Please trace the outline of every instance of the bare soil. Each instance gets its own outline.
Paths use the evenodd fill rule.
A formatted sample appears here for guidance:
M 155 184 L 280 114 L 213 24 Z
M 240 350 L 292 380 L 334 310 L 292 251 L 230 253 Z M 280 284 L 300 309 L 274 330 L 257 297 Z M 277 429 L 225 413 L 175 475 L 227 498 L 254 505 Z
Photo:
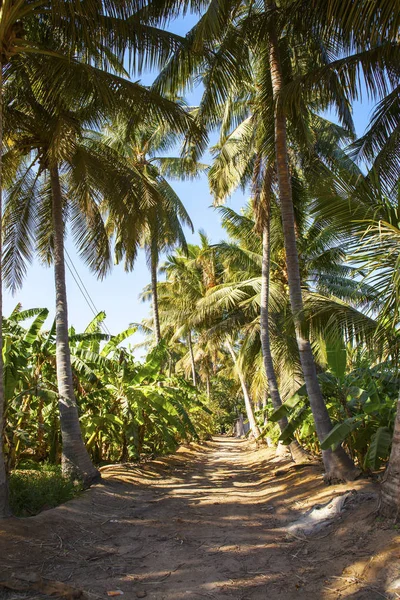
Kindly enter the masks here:
M 240 600 L 306 599 L 315 600 L 400 598 L 400 535 L 394 523 L 379 520 L 376 515 L 377 489 L 369 480 L 360 480 L 351 485 L 324 486 L 319 465 L 293 469 L 287 459 L 276 459 L 271 448 L 258 449 L 250 442 L 219 436 L 206 444 L 181 448 L 176 455 L 154 460 L 143 465 L 115 465 L 102 468 L 103 482 L 66 504 L 30 518 L 0 521 L 0 598 L 9 600 L 57 597 L 99 599 L 114 597 L 129 600 L 140 598 L 163 600 L 235 599 Z M 289 535 L 285 529 L 313 506 L 327 501 L 349 489 L 356 489 L 355 499 L 335 522 L 317 534 L 306 538 Z

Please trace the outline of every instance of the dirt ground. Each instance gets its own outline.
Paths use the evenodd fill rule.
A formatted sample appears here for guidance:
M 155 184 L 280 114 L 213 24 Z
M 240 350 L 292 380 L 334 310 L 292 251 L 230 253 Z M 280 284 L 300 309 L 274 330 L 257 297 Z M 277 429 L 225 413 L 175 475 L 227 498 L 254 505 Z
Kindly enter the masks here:
M 313 505 L 324 502 L 350 488 L 341 485 L 327 487 L 322 482 L 320 466 L 291 469 L 289 460 L 275 458 L 272 449 L 257 450 L 250 442 L 220 436 L 207 444 L 181 448 L 176 455 L 152 461 L 143 465 L 114 465 L 102 469 L 103 482 L 67 504 L 26 519 L 11 519 L 0 522 L 0 580 L 14 589 L 0 588 L 0 598 L 10 600 L 48 598 L 51 593 L 59 597 L 96 599 L 114 597 L 129 600 L 140 598 L 163 600 L 235 599 L 240 600 L 306 599 L 315 600 L 400 598 L 400 536 L 396 526 L 376 518 L 376 490 L 370 481 L 356 481 L 349 487 L 358 491 L 357 498 L 332 525 L 310 537 L 288 535 L 286 528 Z

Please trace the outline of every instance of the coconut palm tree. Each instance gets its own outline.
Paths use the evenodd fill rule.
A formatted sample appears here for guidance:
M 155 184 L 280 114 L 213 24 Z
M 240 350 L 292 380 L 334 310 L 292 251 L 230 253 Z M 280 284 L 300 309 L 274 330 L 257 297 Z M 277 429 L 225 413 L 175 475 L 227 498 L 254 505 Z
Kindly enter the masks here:
M 187 253 L 178 248 L 174 254 L 168 256 L 161 269 L 166 276 L 166 281 L 157 283 L 157 293 L 160 298 L 159 302 L 160 314 L 161 336 L 168 342 L 169 348 L 181 339 L 185 344 L 185 353 L 178 363 L 182 367 L 187 375 L 186 363 L 188 365 L 191 375 L 193 385 L 195 386 L 199 383 L 197 377 L 195 356 L 193 346 L 193 331 L 191 321 L 193 306 L 198 300 L 201 288 L 199 284 L 200 274 L 199 267 L 196 263 L 197 252 L 195 246 L 188 244 Z
M 57 375 L 60 397 L 60 408 L 63 439 L 63 473 L 69 476 L 79 476 L 87 485 L 99 475 L 89 460 L 80 432 L 77 408 L 73 390 L 68 337 L 67 301 L 65 279 L 64 246 L 65 223 L 71 215 L 73 233 L 80 251 L 89 267 L 102 277 L 111 266 L 111 251 L 99 204 L 106 201 L 110 216 L 123 213 L 124 200 L 131 209 L 138 201 L 134 194 L 141 183 L 140 178 L 136 189 L 132 182 L 132 173 L 124 171 L 124 165 L 119 164 L 117 154 L 86 132 L 84 127 L 97 126 L 109 115 L 128 107 L 132 113 L 134 103 L 144 102 L 143 111 L 154 115 L 155 95 L 138 86 L 117 77 L 72 61 L 64 71 L 64 85 L 49 99 L 32 82 L 40 81 L 45 88 L 46 77 L 40 78 L 42 63 L 29 58 L 10 81 L 5 91 L 13 101 L 9 103 L 6 136 L 10 149 L 5 158 L 11 181 L 5 217 L 5 276 L 12 287 L 20 284 L 36 239 L 41 259 L 54 264 L 56 296 Z M 168 118 L 169 105 L 173 121 L 174 104 L 159 98 L 158 109 Z M 187 115 L 178 108 L 182 119 L 187 123 Z
M 266 164 L 276 164 L 277 185 L 284 226 L 284 237 L 289 240 L 289 232 L 295 232 L 292 191 L 290 191 L 292 222 L 285 199 L 280 197 L 280 190 L 285 188 L 282 182 L 282 151 L 276 144 L 277 128 L 271 128 L 277 113 L 277 91 L 273 89 L 277 71 L 276 64 L 272 64 L 270 51 L 271 41 L 266 42 L 266 34 L 273 32 L 273 12 L 270 8 L 250 16 L 236 4 L 235 18 L 231 19 L 232 12 L 222 13 L 217 29 L 206 26 L 212 12 L 207 13 L 188 35 L 185 49 L 178 52 L 158 79 L 159 89 L 170 89 L 169 81 L 173 81 L 175 89 L 184 86 L 189 73 L 198 75 L 202 70 L 206 72 L 204 82 L 206 90 L 200 105 L 197 117 L 211 127 L 222 121 L 225 138 L 231 122 L 241 122 L 243 159 L 238 158 L 230 174 L 232 179 L 241 184 L 255 171 L 248 160 L 249 140 L 254 139 L 251 132 L 251 120 L 250 105 L 257 124 L 257 143 L 252 148 L 253 166 L 255 161 L 254 150 Z M 310 390 L 312 406 L 318 422 L 320 440 L 324 439 L 331 426 L 326 408 L 319 388 L 310 345 L 300 335 L 302 319 L 299 301 L 301 296 L 300 273 L 296 265 L 297 249 L 292 239 L 285 251 L 288 265 L 289 285 L 292 290 L 293 317 L 297 325 L 300 356 L 304 358 L 304 377 Z M 302 46 L 295 40 L 296 32 L 285 30 L 286 37 L 279 50 L 285 57 L 285 83 L 293 79 L 297 74 L 325 61 L 327 55 L 322 53 L 323 39 L 319 48 L 315 39 Z M 308 125 L 312 114 L 316 109 L 326 107 L 327 102 L 321 95 L 313 98 L 313 103 L 303 104 L 290 114 L 290 123 L 296 143 L 292 153 L 307 159 L 311 147 Z M 326 477 L 351 477 L 353 472 L 350 464 L 339 447 L 334 457 L 330 450 L 323 454 L 326 465 Z M 255 42 L 251 33 L 255 18 L 267 20 L 263 32 L 263 42 L 260 38 Z M 336 96 L 331 94 L 332 100 L 340 104 L 344 121 L 350 130 L 352 125 L 350 114 L 342 102 L 343 96 L 339 90 Z M 287 184 L 292 185 L 289 170 L 288 146 L 285 141 Z M 203 53 L 192 60 L 191 52 L 197 49 L 201 38 L 203 43 Z M 289 47 L 300 48 L 295 57 L 290 56 Z M 237 100 L 242 100 L 242 114 L 238 117 Z M 206 36 L 212 36 L 213 48 L 217 47 L 217 51 L 209 52 L 211 38 Z M 235 65 L 227 77 L 228 63 Z M 258 57 L 256 63 L 252 62 L 252 54 Z M 228 153 L 222 158 L 227 159 Z
M 156 345 L 161 341 L 161 333 L 157 292 L 157 276 L 160 253 L 167 252 L 176 246 L 187 252 L 187 246 L 183 226 L 188 226 L 193 232 L 193 226 L 185 207 L 168 180 L 192 178 L 207 167 L 194 161 L 187 156 L 176 157 L 164 155 L 176 146 L 181 138 L 165 120 L 154 119 L 131 128 L 129 121 L 118 120 L 105 134 L 105 142 L 120 153 L 126 161 L 129 168 L 143 180 L 144 192 L 142 230 L 139 243 L 144 247 L 151 276 L 151 289 L 153 316 L 153 328 Z M 116 234 L 121 242 L 118 246 L 117 262 L 124 253 L 126 270 L 132 270 L 137 249 L 129 247 L 130 240 L 121 231 L 121 224 L 113 223 L 110 218 L 108 225 L 110 233 Z M 131 225 L 128 220 L 124 226 L 131 230 Z
M 364 72 L 368 90 L 377 97 L 388 90 L 394 91 L 376 117 L 381 122 L 380 133 L 375 138 L 378 147 L 384 144 L 386 132 L 393 133 L 392 142 L 397 139 L 394 115 L 397 104 L 396 90 L 398 85 L 398 20 L 394 18 L 390 0 L 381 0 L 376 3 L 376 18 L 369 2 L 361 2 L 360 10 L 346 10 L 340 2 L 327 3 L 322 1 L 305 3 L 301 0 L 289 0 L 276 3 L 272 0 L 250 10 L 246 4 L 234 0 L 221 6 L 213 2 L 186 38 L 186 42 L 173 57 L 158 79 L 159 89 L 182 89 L 190 77 L 203 77 L 206 91 L 200 104 L 199 117 L 204 119 L 212 128 L 217 123 L 221 106 L 225 104 L 232 110 L 233 102 L 226 102 L 233 87 L 238 95 L 246 93 L 252 80 L 251 55 L 257 56 L 264 68 L 257 80 L 260 98 L 265 100 L 264 106 L 270 115 L 271 97 L 273 101 L 274 131 L 272 138 L 275 148 L 279 194 L 283 220 L 292 310 L 298 333 L 298 344 L 305 378 L 318 427 L 320 441 L 331 426 L 318 383 L 314 361 L 310 345 L 301 332 L 304 314 L 296 240 L 296 231 L 287 134 L 289 125 L 304 133 L 304 117 L 310 107 L 323 109 L 334 106 L 342 123 L 352 128 L 350 102 L 360 91 L 359 69 Z M 324 451 L 327 478 L 352 478 L 355 471 L 339 447 L 336 452 Z M 389 145 L 388 164 L 392 164 L 396 142 Z M 307 157 L 307 136 L 302 136 L 305 143 L 301 149 Z M 373 154 L 372 145 L 367 143 L 369 154 Z M 390 168 L 390 179 L 394 172 Z
M 231 100 L 227 102 L 221 121 L 223 123 L 221 139 L 215 149 L 215 160 L 210 170 L 210 184 L 217 198 L 224 198 L 238 186 L 251 182 L 254 212 L 258 217 L 257 228 L 263 238 L 263 266 L 261 314 L 261 335 L 264 363 L 273 402 L 276 408 L 282 403 L 274 372 L 272 357 L 269 346 L 268 302 L 270 238 L 269 225 L 269 207 L 273 193 L 277 191 L 275 167 L 276 163 L 276 153 L 273 146 L 274 132 L 272 128 L 274 109 L 273 104 L 267 105 L 268 98 L 260 93 L 256 85 L 251 95 L 252 113 L 240 106 L 241 99 L 235 97 L 235 111 L 230 108 Z M 301 128 L 291 120 L 288 135 L 291 186 L 295 185 L 294 207 L 297 235 L 301 230 L 302 208 L 301 204 L 304 200 L 300 193 L 299 183 L 304 177 L 309 181 L 318 181 L 322 176 L 327 181 L 331 180 L 333 173 L 328 171 L 326 164 L 332 169 L 345 168 L 357 171 L 340 148 L 340 142 L 351 137 L 350 132 L 323 119 L 312 111 L 303 111 L 299 115 L 302 124 Z M 266 77 L 264 63 L 259 64 L 255 63 L 255 82 L 257 75 L 261 82 Z M 228 126 L 230 119 L 235 125 L 230 133 Z M 283 420 L 280 425 L 283 430 L 286 424 Z
M 226 355 L 221 358 L 221 349 L 225 347 L 232 361 L 235 372 L 240 382 L 247 416 L 251 430 L 255 438 L 259 438 L 260 434 L 254 415 L 249 386 L 239 360 L 237 350 L 239 346 L 233 333 L 228 327 L 221 332 L 214 332 L 213 327 L 221 316 L 220 311 L 217 316 L 202 308 L 202 302 L 209 293 L 223 281 L 223 266 L 205 234 L 200 232 L 200 246 L 189 245 L 187 258 L 181 254 L 169 257 L 164 269 L 167 275 L 166 281 L 159 283 L 158 287 L 160 300 L 162 327 L 173 327 L 174 331 L 172 340 L 179 338 L 187 339 L 190 362 L 193 378 L 196 373 L 196 358 L 200 363 L 199 372 L 204 374 L 207 392 L 209 393 L 212 364 L 216 365 L 220 362 L 226 362 Z M 193 349 L 191 344 L 193 330 L 196 335 L 196 342 Z M 192 310 L 195 305 L 197 310 Z
M 196 355 L 201 355 L 201 363 L 209 362 L 207 357 L 210 353 L 210 349 L 205 348 L 195 333 L 193 307 L 202 297 L 206 289 L 215 285 L 219 275 L 216 271 L 216 266 L 211 256 L 205 264 L 204 256 L 210 248 L 209 241 L 205 234 L 200 232 L 200 246 L 188 245 L 187 252 L 178 249 L 173 255 L 169 255 L 162 268 L 162 272 L 166 274 L 166 281 L 158 283 L 157 291 L 160 296 L 160 319 L 162 336 L 173 344 L 179 339 L 184 340 L 187 345 L 187 352 L 181 360 L 180 365 L 188 364 L 190 368 L 192 379 L 194 386 L 198 383 L 197 378 Z M 205 368 L 206 377 L 210 375 L 209 368 Z
M 276 166 L 284 239 L 290 301 L 302 369 L 319 440 L 323 440 L 332 428 L 332 424 L 322 394 L 318 381 L 316 367 L 310 342 L 304 334 L 304 307 L 302 291 L 302 282 L 299 264 L 296 235 L 296 222 L 294 209 L 292 185 L 289 163 L 289 149 L 287 135 L 287 117 L 280 102 L 280 98 L 285 82 L 282 67 L 282 58 L 277 27 L 272 20 L 268 34 L 269 49 L 268 54 L 274 106 L 274 131 Z M 328 481 L 337 478 L 349 479 L 354 478 L 356 471 L 352 462 L 340 446 L 334 452 L 330 449 L 322 451 L 326 473 L 325 477 Z M 268 8 L 272 13 L 276 12 L 276 6 L 273 1 L 268 3 Z
M 165 61 L 172 49 L 177 47 L 179 40 L 178 36 L 156 29 L 153 22 L 149 25 L 145 24 L 143 13 L 140 17 L 137 12 L 142 6 L 136 2 L 113 0 L 107 3 L 107 10 L 102 2 L 95 2 L 73 6 L 70 2 L 63 0 L 40 1 L 33 3 L 21 1 L 5 0 L 1 7 L 0 50 L 0 213 L 2 213 L 3 172 L 2 165 L 4 110 L 4 89 L 10 76 L 19 69 L 20 57 L 43 58 L 52 59 L 52 63 L 42 67 L 42 72 L 48 75 L 45 88 L 49 96 L 64 84 L 64 71 L 72 57 L 78 56 L 80 60 L 94 63 L 106 69 L 115 69 L 122 73 L 121 64 L 125 51 L 129 51 L 132 65 L 139 68 L 146 65 L 152 67 Z M 0 439 L 0 518 L 8 513 L 7 484 L 2 449 L 3 445 Z M 3 420 L 4 400 L 2 354 L 2 324 L 0 318 L 0 424 Z M 48 36 L 43 36 L 43 27 L 48 29 Z M 0 314 L 2 306 L 2 298 L 0 289 Z M 0 258 L 0 276 L 2 266 Z M 2 255 L 0 239 L 0 256 Z
M 352 200 L 351 204 L 339 197 L 332 203 L 333 198 L 325 198 L 319 207 L 320 214 L 325 214 L 327 218 L 337 228 L 346 232 L 353 231 L 355 238 L 351 259 L 363 269 L 366 283 L 375 290 L 374 312 L 379 318 L 379 326 L 373 339 L 375 346 L 383 344 L 385 355 L 391 358 L 398 369 L 398 331 L 400 307 L 399 302 L 400 231 L 399 226 L 399 193 L 388 196 L 382 196 L 382 188 L 376 175 L 372 170 L 363 181 L 357 181 L 352 190 L 347 190 Z M 399 510 L 400 474 L 400 402 L 399 400 L 396 415 L 391 454 L 381 489 L 380 511 L 385 516 L 396 516 Z
M 330 41 L 332 59 L 325 65 L 317 67 L 309 73 L 295 79 L 285 90 L 283 95 L 289 103 L 302 102 L 315 92 L 332 93 L 332 87 L 336 82 L 345 83 L 347 101 L 359 100 L 367 97 L 377 102 L 372 112 L 366 132 L 350 146 L 349 150 L 354 158 L 368 165 L 388 192 L 396 188 L 400 173 L 399 148 L 400 139 L 398 127 L 400 74 L 398 69 L 400 48 L 398 41 L 399 19 L 399 0 L 375 0 L 372 4 L 366 0 L 359 1 L 356 8 L 352 9 L 337 0 L 327 3 L 322 0 L 314 0 L 310 3 L 295 0 L 287 3 L 290 13 L 285 18 L 290 20 L 293 27 L 301 27 L 305 23 L 317 34 Z M 281 12 L 282 6 L 277 11 Z
M 325 343 L 330 339 L 357 340 L 358 344 L 372 341 L 377 325 L 365 311 L 371 311 L 376 304 L 376 295 L 372 286 L 362 285 L 356 277 L 359 271 L 345 264 L 345 255 L 339 246 L 335 228 L 321 230 L 318 218 L 313 223 L 309 218 L 304 220 L 304 229 L 301 233 L 301 267 L 303 278 L 307 286 L 304 290 L 307 327 L 309 331 L 320 369 L 326 364 Z M 252 381 L 251 389 L 256 398 L 262 398 L 263 379 L 259 376 L 260 354 L 260 306 L 262 295 L 262 254 L 261 241 L 255 233 L 250 211 L 241 216 L 230 209 L 222 208 L 223 222 L 236 243 L 221 243 L 214 247 L 224 268 L 224 282 L 212 289 L 199 305 L 196 313 L 207 311 L 215 315 L 216 323 L 210 319 L 214 333 L 220 328 L 224 331 L 228 328 L 240 335 L 243 342 L 239 358 L 243 370 L 248 380 Z M 271 288 L 270 301 L 271 320 L 269 329 L 271 350 L 280 388 L 286 398 L 292 396 L 301 385 L 301 370 L 295 341 L 293 323 L 286 315 L 290 312 L 287 294 L 287 279 L 282 252 L 282 236 L 275 206 L 274 215 Z M 286 416 L 286 412 L 280 411 L 281 416 Z
M 310 74 L 304 74 L 293 81 L 289 91 L 292 96 L 292 102 L 300 103 L 308 100 L 311 95 L 301 94 L 296 102 L 294 95 L 301 85 L 306 87 L 310 83 L 314 94 L 316 89 L 328 98 L 333 96 L 339 84 L 346 81 L 346 93 L 342 99 L 347 103 L 359 95 L 359 77 L 354 75 L 357 69 L 364 71 L 369 92 L 376 97 L 388 93 L 388 89 L 398 86 L 399 74 L 395 67 L 397 35 L 393 29 L 393 20 L 388 17 L 388 2 L 377 3 L 376 13 L 362 3 L 351 15 L 335 2 L 330 6 L 317 2 L 311 7 L 318 10 L 311 18 L 326 40 L 331 40 L 333 50 L 341 54 L 349 52 L 354 54 L 312 70 Z M 279 187 L 286 252 L 288 259 L 288 275 L 292 309 L 295 319 L 299 346 L 305 378 L 311 404 L 315 404 L 315 420 L 320 430 L 320 439 L 331 427 L 327 413 L 320 399 L 321 395 L 313 362 L 311 347 L 302 334 L 303 308 L 300 273 L 297 258 L 295 220 L 288 162 L 287 126 L 288 106 L 281 101 L 286 85 L 283 66 L 282 42 L 285 36 L 280 37 L 279 10 L 272 0 L 268 4 L 270 15 L 269 40 L 269 59 L 273 96 L 275 104 L 275 139 Z M 382 153 L 378 158 L 379 167 L 383 165 L 390 166 L 389 173 L 384 179 L 393 181 L 393 149 L 398 143 L 394 115 L 396 111 L 396 88 L 384 98 L 373 119 L 372 126 L 367 135 L 355 145 L 365 158 L 369 158 L 381 147 Z M 349 471 L 350 477 L 353 471 L 347 459 L 341 452 L 329 457 L 332 474 Z M 391 140 L 387 146 L 385 140 L 388 136 Z M 371 20 L 372 12 L 378 17 Z M 304 23 L 304 12 L 300 17 Z M 386 43 L 387 32 L 389 38 Z
M 21 283 L 26 260 L 31 258 L 35 238 L 42 258 L 54 264 L 56 299 L 56 355 L 60 418 L 63 442 L 62 466 L 64 475 L 81 478 L 87 486 L 99 476 L 89 458 L 80 431 L 78 413 L 73 387 L 68 332 L 67 298 L 65 276 L 64 243 L 66 212 L 68 206 L 75 218 L 75 234 L 80 241 L 81 250 L 92 267 L 103 264 L 103 274 L 110 265 L 110 252 L 97 205 L 93 180 L 93 173 L 83 181 L 79 181 L 78 169 L 87 170 L 91 152 L 82 139 L 82 125 L 89 116 L 89 105 L 75 109 L 65 101 L 51 112 L 42 105 L 33 90 L 26 72 L 14 82 L 21 94 L 20 99 L 10 110 L 10 124 L 20 123 L 7 132 L 11 147 L 9 157 L 19 162 L 15 176 L 9 186 L 4 220 L 5 240 L 5 263 L 4 274 L 10 285 L 14 287 Z M 6 92 L 13 93 L 13 85 L 8 85 Z M 36 230 L 36 219 L 40 224 Z M 86 214 L 80 212 L 86 208 Z

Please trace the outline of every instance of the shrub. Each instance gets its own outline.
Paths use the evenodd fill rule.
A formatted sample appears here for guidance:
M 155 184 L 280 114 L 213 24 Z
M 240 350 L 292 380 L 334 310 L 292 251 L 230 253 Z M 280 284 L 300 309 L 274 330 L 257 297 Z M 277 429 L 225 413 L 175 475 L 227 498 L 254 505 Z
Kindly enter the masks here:
M 15 516 L 21 517 L 32 516 L 46 509 L 52 508 L 73 498 L 81 491 L 81 487 L 74 482 L 63 478 L 60 467 L 56 466 L 47 466 L 42 469 L 28 469 L 16 470 L 11 473 L 9 481 L 10 497 L 10 503 L 12 511 Z

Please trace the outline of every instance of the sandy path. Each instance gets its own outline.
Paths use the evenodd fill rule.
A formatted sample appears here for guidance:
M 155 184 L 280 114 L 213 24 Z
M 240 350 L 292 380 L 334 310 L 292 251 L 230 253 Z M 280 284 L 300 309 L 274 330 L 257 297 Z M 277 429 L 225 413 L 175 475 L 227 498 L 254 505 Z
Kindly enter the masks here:
M 3 579 L 15 574 L 30 578 L 31 574 L 66 583 L 84 591 L 88 598 L 107 598 L 107 592 L 121 590 L 125 600 L 145 597 L 156 600 L 199 600 L 203 598 L 252 600 L 305 598 L 327 600 L 342 598 L 366 599 L 395 598 L 387 593 L 387 580 L 394 577 L 400 561 L 393 562 L 394 552 L 400 558 L 398 532 L 380 528 L 369 518 L 359 526 L 374 506 L 368 503 L 357 508 L 357 519 L 349 515 L 320 539 L 305 542 L 287 537 L 284 527 L 315 502 L 324 502 L 343 489 L 339 486 L 328 488 L 322 485 L 318 469 L 310 468 L 275 476 L 276 460 L 268 449 L 257 451 L 246 442 L 227 438 L 217 438 L 203 447 L 183 448 L 175 456 L 152 461 L 143 466 L 116 465 L 103 469 L 105 482 L 65 505 L 28 519 L 13 519 L 0 524 L 0 553 Z M 20 598 L 28 596 L 4 594 L 0 597 Z M 390 572 L 383 571 L 390 554 Z M 364 487 L 362 482 L 352 487 Z

